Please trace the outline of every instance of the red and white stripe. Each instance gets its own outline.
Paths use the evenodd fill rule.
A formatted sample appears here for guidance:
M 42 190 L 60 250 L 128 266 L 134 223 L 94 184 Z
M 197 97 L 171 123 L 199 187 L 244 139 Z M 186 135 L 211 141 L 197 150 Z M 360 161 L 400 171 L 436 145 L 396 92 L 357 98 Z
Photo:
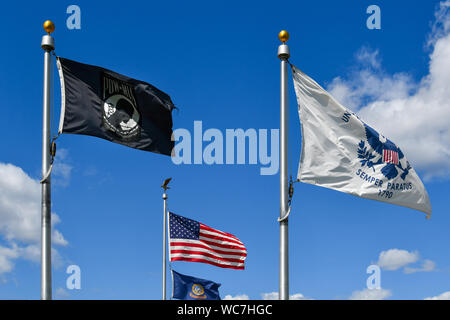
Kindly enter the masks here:
M 247 254 L 245 246 L 238 238 L 231 234 L 216 230 L 200 223 L 200 233 L 199 240 L 185 239 L 170 238 L 170 261 L 181 261 L 202 262 L 225 268 L 244 269 L 244 264 Z
M 383 162 L 386 163 L 397 164 L 399 163 L 398 152 L 390 150 L 384 149 L 383 152 Z

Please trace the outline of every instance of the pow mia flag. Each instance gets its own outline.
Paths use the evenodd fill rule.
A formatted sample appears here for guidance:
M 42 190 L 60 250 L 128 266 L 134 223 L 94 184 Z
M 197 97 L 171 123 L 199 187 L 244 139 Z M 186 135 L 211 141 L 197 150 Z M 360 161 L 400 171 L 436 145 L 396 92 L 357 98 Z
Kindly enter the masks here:
M 174 106 L 169 96 L 148 83 L 131 78 L 100 67 L 84 64 L 67 59 L 58 57 L 57 62 L 61 83 L 62 103 L 59 133 L 67 133 L 88 135 L 97 137 L 138 149 L 162 154 L 170 156 L 174 144 L 171 140 L 172 130 L 172 111 Z

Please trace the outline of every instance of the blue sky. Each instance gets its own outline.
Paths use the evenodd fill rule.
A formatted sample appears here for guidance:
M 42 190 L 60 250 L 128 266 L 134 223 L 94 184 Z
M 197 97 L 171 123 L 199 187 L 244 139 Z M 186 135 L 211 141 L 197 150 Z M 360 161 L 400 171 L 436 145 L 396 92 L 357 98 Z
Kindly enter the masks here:
M 201 119 L 204 129 L 279 129 L 279 85 L 278 32 L 285 28 L 290 34 L 291 62 L 332 92 L 341 101 L 403 147 L 410 161 L 424 181 L 433 207 L 433 218 L 429 220 L 420 212 L 304 184 L 296 184 L 290 221 L 290 294 L 315 299 L 346 299 L 365 295 L 368 265 L 379 263 L 381 267 L 381 299 L 423 299 L 427 297 L 444 297 L 450 290 L 449 218 L 447 206 L 450 171 L 449 96 L 441 85 L 448 76 L 450 17 L 448 11 L 439 11 L 439 1 L 378 1 L 285 1 L 282 6 L 279 2 L 247 1 L 88 2 L 4 3 L 1 15 L 4 26 L 0 32 L 4 45 L 0 55 L 1 67 L 0 90 L 5 118 L 0 129 L 0 192 L 4 195 L 0 204 L 0 299 L 40 299 L 39 234 L 39 186 L 41 159 L 43 51 L 40 47 L 43 21 L 50 19 L 55 23 L 56 55 L 103 67 L 152 84 L 169 94 L 179 110 L 173 112 L 174 128 L 193 130 L 193 121 Z M 168 157 L 136 150 L 91 137 L 63 134 L 59 139 L 52 191 L 55 219 L 53 284 L 54 298 L 66 299 L 161 299 L 162 221 L 161 184 L 166 177 L 173 177 L 168 202 L 171 211 L 233 234 L 243 240 L 248 252 L 245 271 L 227 270 L 200 263 L 175 262 L 172 267 L 179 272 L 221 283 L 221 297 L 260 299 L 278 291 L 279 176 L 260 176 L 260 165 L 174 165 Z M 289 77 L 290 129 L 290 173 L 296 175 L 301 141 L 295 94 Z M 66 268 L 73 263 L 81 268 L 81 290 L 66 289 Z M 375 3 L 381 8 L 381 30 L 368 30 L 366 8 Z M 81 8 L 81 30 L 68 30 L 66 9 L 73 3 Z M 54 71 L 54 127 L 58 125 L 60 100 L 58 77 Z M 388 116 L 393 108 L 405 108 L 403 116 L 395 118 Z M 416 123 L 415 131 L 408 131 L 404 123 Z

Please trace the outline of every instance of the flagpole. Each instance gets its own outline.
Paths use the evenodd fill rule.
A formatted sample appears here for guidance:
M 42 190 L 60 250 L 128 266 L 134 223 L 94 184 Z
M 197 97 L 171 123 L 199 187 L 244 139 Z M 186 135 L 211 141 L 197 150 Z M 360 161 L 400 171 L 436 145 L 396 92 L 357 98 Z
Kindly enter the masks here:
M 163 198 L 163 270 L 162 275 L 163 279 L 162 284 L 162 300 L 166 300 L 166 282 L 167 276 L 166 278 L 167 262 L 167 251 L 166 247 L 167 243 L 167 215 L 168 217 L 167 208 L 167 201 L 168 197 L 166 191 L 171 188 L 168 185 L 172 178 L 167 178 L 161 186 L 164 190 L 162 198 Z
M 164 205 L 163 231 L 163 300 L 166 300 L 166 285 L 167 277 L 166 279 L 167 261 L 167 250 L 166 248 L 167 240 L 167 195 L 164 191 L 163 195 Z
M 51 262 L 51 177 L 50 173 L 51 159 L 51 112 L 50 108 L 51 94 L 51 53 L 54 49 L 54 39 L 50 35 L 55 29 L 54 24 L 50 21 L 44 22 L 44 30 L 48 33 L 42 37 L 41 47 L 44 51 L 44 69 L 43 92 L 43 123 L 42 168 L 41 195 L 42 197 L 41 206 L 41 300 L 52 300 Z
M 278 49 L 278 57 L 281 61 L 281 82 L 280 91 L 281 95 L 280 102 L 280 216 L 279 220 L 280 226 L 280 251 L 279 262 L 280 266 L 279 273 L 279 300 L 289 300 L 289 273 L 288 230 L 288 151 L 287 147 L 288 107 L 288 96 L 287 91 L 288 77 L 287 62 L 290 55 L 289 48 L 285 43 L 289 38 L 288 32 L 283 30 L 279 34 L 279 39 L 283 42 Z
M 166 247 L 167 239 L 167 201 L 168 197 L 165 191 L 162 196 L 163 200 L 163 211 L 164 209 L 163 218 L 163 276 L 162 274 L 163 279 L 162 298 L 162 300 L 166 300 L 166 280 L 167 260 L 167 251 Z

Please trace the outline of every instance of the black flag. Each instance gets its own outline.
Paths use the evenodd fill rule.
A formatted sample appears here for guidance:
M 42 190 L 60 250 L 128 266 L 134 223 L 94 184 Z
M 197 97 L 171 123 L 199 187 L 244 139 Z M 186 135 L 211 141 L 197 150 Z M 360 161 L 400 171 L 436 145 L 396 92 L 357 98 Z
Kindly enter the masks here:
M 174 144 L 171 140 L 172 130 L 172 111 L 174 106 L 169 96 L 153 86 L 145 82 L 139 81 L 100 67 L 84 64 L 67 59 L 58 57 L 57 62 L 61 81 L 62 99 L 62 106 L 59 133 L 68 133 L 94 136 L 137 149 L 170 155 Z

